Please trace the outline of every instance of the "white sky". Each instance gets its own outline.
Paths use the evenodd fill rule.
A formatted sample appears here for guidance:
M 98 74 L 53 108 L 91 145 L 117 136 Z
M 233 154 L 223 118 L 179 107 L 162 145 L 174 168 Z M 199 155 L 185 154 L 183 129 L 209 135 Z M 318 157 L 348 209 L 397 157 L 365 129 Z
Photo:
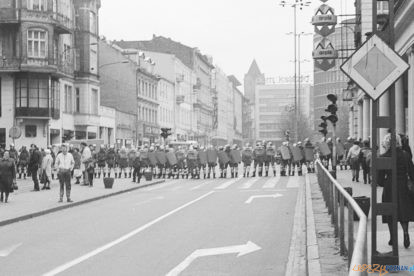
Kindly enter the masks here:
M 198 47 L 202 53 L 213 56 L 215 65 L 219 65 L 227 75 L 234 74 L 243 84 L 243 77 L 255 57 L 261 70 L 267 77 L 286 76 L 293 76 L 293 36 L 285 34 L 293 31 L 293 8 L 289 7 L 282 8 L 279 4 L 281 0 L 102 0 L 102 6 L 100 12 L 100 34 L 111 40 L 150 40 L 153 34 L 165 36 L 192 47 Z M 318 0 L 312 0 L 312 5 L 297 13 L 298 32 L 313 32 L 313 27 L 310 22 L 315 10 L 322 2 Z M 336 14 L 354 14 L 353 4 L 355 0 L 330 0 L 326 3 L 335 8 Z M 302 37 L 301 58 L 312 60 L 312 35 Z M 311 62 L 302 63 L 302 72 L 310 74 L 313 66 Z

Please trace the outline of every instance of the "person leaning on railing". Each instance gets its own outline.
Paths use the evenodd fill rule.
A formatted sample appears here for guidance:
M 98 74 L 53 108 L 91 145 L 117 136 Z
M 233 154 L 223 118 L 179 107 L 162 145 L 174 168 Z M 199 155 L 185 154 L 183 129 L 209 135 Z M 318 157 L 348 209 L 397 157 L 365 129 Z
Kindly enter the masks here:
M 398 220 L 403 228 L 404 236 L 404 247 L 407 248 L 410 246 L 410 239 L 408 231 L 409 222 L 414 220 L 414 198 L 410 195 L 407 182 L 409 178 L 414 181 L 414 165 L 408 153 L 402 149 L 401 139 L 399 135 L 396 135 L 397 155 L 397 172 Z M 378 185 L 384 187 L 382 197 L 382 202 L 392 202 L 392 175 L 390 170 L 380 170 L 378 177 Z M 391 134 L 387 134 L 384 139 L 383 146 L 386 152 L 381 157 L 391 157 Z M 392 217 L 384 215 L 382 218 L 383 222 L 388 224 L 390 235 L 389 245 L 392 245 Z

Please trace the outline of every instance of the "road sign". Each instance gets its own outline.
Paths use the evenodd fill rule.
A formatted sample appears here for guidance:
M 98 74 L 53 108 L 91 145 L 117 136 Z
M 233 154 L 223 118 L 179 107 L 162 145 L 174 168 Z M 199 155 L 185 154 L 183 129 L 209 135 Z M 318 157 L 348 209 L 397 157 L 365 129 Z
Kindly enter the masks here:
M 22 132 L 20 128 L 16 126 L 12 126 L 14 127 L 10 128 L 9 132 L 9 136 L 13 139 L 17 139 L 21 137 Z
M 373 35 L 354 53 L 341 65 L 341 70 L 349 77 L 374 100 L 377 100 L 392 84 L 398 80 L 405 71 L 409 69 L 409 65 L 377 35 Z

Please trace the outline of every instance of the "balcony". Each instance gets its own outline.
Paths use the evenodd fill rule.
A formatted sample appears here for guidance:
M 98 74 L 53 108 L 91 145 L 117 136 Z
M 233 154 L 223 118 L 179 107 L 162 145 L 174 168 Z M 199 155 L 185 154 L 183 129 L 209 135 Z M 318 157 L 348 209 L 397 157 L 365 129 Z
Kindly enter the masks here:
M 44 58 L 24 57 L 21 61 L 20 68 L 17 68 L 16 71 L 20 70 L 25 71 L 41 73 L 46 73 L 55 74 L 59 77 L 70 76 L 74 76 L 74 65 L 72 61 L 66 60 L 56 60 L 52 58 Z M 17 58 L 14 62 L 18 62 Z M 0 66 L 0 71 L 2 70 Z M 11 65 L 7 65 L 10 67 Z
M 16 107 L 15 110 L 16 114 L 16 118 L 22 118 L 43 119 L 51 119 L 51 118 L 55 119 L 59 119 L 60 115 L 60 111 L 58 109 L 35 107 Z
M 83 113 L 74 113 L 74 125 L 77 126 L 99 126 L 100 124 L 100 116 L 98 115 Z
M 14 24 L 19 23 L 20 15 L 20 13 L 18 9 L 12 8 L 1 8 L 0 11 L 0 24 Z
M 15 57 L 2 57 L 4 58 L 0 59 L 0 72 L 18 72 L 20 69 L 20 59 Z
M 26 9 L 20 9 L 20 21 L 28 21 L 40 23 L 44 23 L 54 25 L 57 33 L 60 34 L 69 34 L 73 32 L 73 20 L 61 14 L 47 11 L 38 11 Z

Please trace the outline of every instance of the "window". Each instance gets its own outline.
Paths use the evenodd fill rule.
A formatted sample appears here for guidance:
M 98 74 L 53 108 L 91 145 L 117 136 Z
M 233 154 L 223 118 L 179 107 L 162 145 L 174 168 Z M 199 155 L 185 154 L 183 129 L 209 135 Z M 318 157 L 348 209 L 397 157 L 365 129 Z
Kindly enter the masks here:
M 96 89 L 92 89 L 92 99 L 91 103 L 92 103 L 91 111 L 92 111 L 91 113 L 95 115 L 98 115 L 99 111 L 99 99 L 98 90 Z
M 43 108 L 49 108 L 48 85 L 48 79 L 17 79 L 16 88 L 16 107 Z
M 93 35 L 94 34 L 97 32 L 96 23 L 96 19 L 95 15 L 91 10 L 89 13 L 89 19 L 90 31 Z
M 65 99 L 64 112 L 68 113 L 72 113 L 73 111 L 73 107 L 72 109 L 73 104 L 72 99 L 72 86 L 66 85 L 64 87 L 64 97 Z
M 47 54 L 47 32 L 43 30 L 39 30 L 38 29 L 34 30 L 28 30 L 28 41 L 27 45 L 28 49 L 28 57 L 35 58 L 45 58 Z
M 46 11 L 47 9 L 47 0 L 27 0 L 27 5 L 28 9 L 38 11 Z
M 75 88 L 75 112 L 80 113 L 80 90 L 79 88 Z
M 25 128 L 25 137 L 29 138 L 33 138 L 37 136 L 37 126 L 35 125 L 26 125 Z

